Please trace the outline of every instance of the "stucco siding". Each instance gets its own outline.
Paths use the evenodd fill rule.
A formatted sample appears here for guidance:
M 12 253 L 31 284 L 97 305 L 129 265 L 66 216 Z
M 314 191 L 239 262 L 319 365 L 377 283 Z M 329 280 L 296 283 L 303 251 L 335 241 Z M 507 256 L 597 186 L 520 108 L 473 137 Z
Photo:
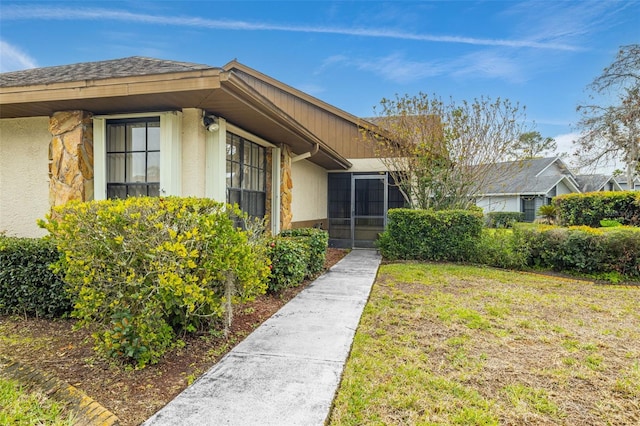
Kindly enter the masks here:
M 521 210 L 519 196 L 495 196 L 493 197 L 486 197 L 479 199 L 476 203 L 477 206 L 482 208 L 484 213 L 493 212 L 518 212 Z
M 183 109 L 182 120 L 182 165 L 181 169 L 182 175 L 182 196 L 205 197 L 206 150 L 206 131 L 204 127 L 201 123 L 202 117 L 202 110 L 193 108 Z
M 0 231 L 6 231 L 8 236 L 35 237 L 43 236 L 46 232 L 37 226 L 36 221 L 44 217 L 49 211 L 49 193 L 48 158 L 49 146 L 51 135 L 48 130 L 49 117 L 35 117 L 33 118 L 7 119 L 0 120 Z
M 327 218 L 328 178 L 326 170 L 306 160 L 293 163 L 291 168 L 293 186 L 292 193 L 292 221 L 295 222 L 322 220 Z

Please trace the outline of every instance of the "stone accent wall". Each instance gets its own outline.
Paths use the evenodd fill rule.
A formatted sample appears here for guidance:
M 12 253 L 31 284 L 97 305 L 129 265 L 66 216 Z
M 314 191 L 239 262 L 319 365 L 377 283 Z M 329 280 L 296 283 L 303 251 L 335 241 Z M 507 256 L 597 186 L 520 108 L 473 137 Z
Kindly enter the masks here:
M 287 145 L 283 145 L 281 152 L 281 185 L 280 189 L 281 205 L 280 217 L 281 229 L 283 230 L 291 228 L 292 214 L 291 204 L 292 202 L 292 192 L 293 184 L 291 174 L 291 150 Z
M 74 200 L 88 201 L 93 199 L 93 180 L 94 176 L 93 159 L 93 124 L 91 114 L 85 111 L 62 111 L 53 114 L 49 122 L 49 130 L 52 136 L 49 148 L 49 174 L 50 178 L 49 193 L 49 200 L 52 207 L 64 204 L 69 201 Z

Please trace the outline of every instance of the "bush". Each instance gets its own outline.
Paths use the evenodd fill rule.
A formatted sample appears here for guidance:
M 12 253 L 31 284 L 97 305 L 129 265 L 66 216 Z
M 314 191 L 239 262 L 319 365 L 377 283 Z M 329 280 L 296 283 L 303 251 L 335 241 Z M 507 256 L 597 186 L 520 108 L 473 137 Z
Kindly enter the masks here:
M 178 334 L 219 327 L 224 323 L 228 327 L 232 305 L 246 301 L 265 291 L 269 270 L 263 241 L 250 241 L 248 232 L 242 231 L 234 225 L 243 214 L 236 208 L 206 199 L 168 197 L 164 198 L 135 197 L 124 200 L 107 200 L 84 203 L 72 202 L 54 209 L 53 215 L 41 223 L 65 257 L 56 265 L 64 274 L 75 301 L 73 316 L 79 318 L 81 325 L 95 325 L 98 330 L 94 335 L 98 350 L 109 356 L 134 360 L 140 367 L 155 361 L 175 342 Z
M 303 280 L 307 272 L 308 251 L 308 247 L 305 240 L 279 236 L 272 239 L 269 244 L 267 254 L 271 262 L 271 273 L 269 277 L 268 289 L 272 292 L 277 292 L 287 288 L 299 285 Z
M 310 278 L 315 276 L 323 270 L 326 257 L 326 253 L 328 246 L 329 237 L 327 232 L 323 230 L 314 228 L 301 228 L 297 229 L 284 230 L 280 234 L 281 237 L 299 237 L 305 245 L 308 256 L 306 277 Z
M 71 312 L 72 302 L 61 276 L 50 269 L 50 265 L 58 261 L 60 256 L 54 244 L 41 239 L 19 238 L 4 237 L 0 235 L 0 314 L 15 314 L 50 318 L 63 316 Z
M 567 226 L 581 226 L 600 227 L 600 220 L 607 219 L 615 220 L 624 225 L 640 226 L 640 194 L 636 191 L 617 191 L 613 192 L 596 192 L 581 194 L 566 194 L 554 198 L 553 205 L 557 208 L 560 224 Z
M 483 226 L 483 220 L 481 211 L 456 210 L 442 211 L 399 209 L 391 209 L 388 213 L 388 224 L 387 229 L 380 237 L 377 243 L 382 255 L 388 259 L 438 260 L 461 261 L 473 259 L 479 242 Z
M 512 230 L 508 229 L 484 229 L 481 236 L 473 261 L 481 264 L 509 269 L 523 269 L 527 264 L 527 251 L 520 240 L 514 234 Z
M 491 228 L 511 228 L 514 223 L 524 221 L 524 212 L 488 212 L 485 217 L 485 223 L 486 227 Z
M 518 225 L 514 230 L 514 234 L 520 239 L 527 254 L 527 265 L 553 269 L 558 271 L 575 272 L 596 277 L 617 276 L 629 279 L 638 279 L 640 275 L 640 229 L 627 227 L 603 228 L 598 229 L 583 226 L 565 228 L 550 226 L 526 226 Z

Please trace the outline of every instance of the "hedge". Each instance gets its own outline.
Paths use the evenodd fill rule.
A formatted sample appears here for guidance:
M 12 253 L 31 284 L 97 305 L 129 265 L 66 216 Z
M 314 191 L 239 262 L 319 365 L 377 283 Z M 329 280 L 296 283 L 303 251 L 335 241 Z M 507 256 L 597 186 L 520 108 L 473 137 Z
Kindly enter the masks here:
M 300 228 L 296 229 L 283 230 L 280 234 L 283 237 L 297 237 L 301 239 L 306 247 L 308 255 L 306 276 L 310 278 L 318 274 L 323 270 L 328 244 L 329 237 L 327 232 L 323 230 L 315 228 Z
M 296 229 L 284 230 L 276 237 L 270 240 L 268 247 L 268 255 L 271 261 L 272 270 L 269 279 L 269 290 L 273 292 L 279 291 L 285 288 L 297 286 L 306 278 L 311 278 L 323 271 L 328 243 L 328 235 L 326 231 L 314 228 L 300 228 Z
M 518 239 L 527 254 L 526 262 L 528 266 L 550 268 L 557 271 L 576 272 L 600 278 L 604 278 L 616 281 L 623 279 L 640 279 L 640 229 L 632 227 L 594 228 L 584 226 L 574 227 L 562 227 L 537 225 L 526 225 L 518 224 L 514 229 L 514 237 Z
M 64 316 L 71 311 L 72 305 L 70 294 L 66 291 L 66 287 L 60 274 L 56 274 L 51 270 L 50 265 L 58 261 L 60 256 L 54 244 L 49 241 L 40 239 L 5 237 L 0 235 L 0 314 L 21 315 L 51 318 Z
M 381 234 L 377 243 L 381 253 L 384 257 L 391 260 L 400 259 L 450 261 L 465 261 L 473 258 L 480 240 L 483 224 L 483 216 L 480 210 L 449 210 L 443 211 L 400 209 L 391 209 L 388 213 L 388 223 L 387 230 Z
M 580 194 L 566 194 L 554 198 L 552 204 L 556 207 L 560 224 L 566 226 L 580 226 L 601 227 L 601 220 L 615 220 L 624 225 L 640 226 L 640 194 L 636 191 L 614 191 L 612 192 L 595 192 Z

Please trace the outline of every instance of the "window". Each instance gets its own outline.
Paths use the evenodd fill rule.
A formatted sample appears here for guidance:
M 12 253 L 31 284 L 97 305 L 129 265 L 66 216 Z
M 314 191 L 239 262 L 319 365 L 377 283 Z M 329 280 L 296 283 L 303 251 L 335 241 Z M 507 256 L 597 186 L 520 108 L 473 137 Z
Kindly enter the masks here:
M 106 176 L 107 198 L 125 198 L 129 196 L 159 196 L 160 182 L 160 117 L 143 118 L 107 120 L 106 127 Z
M 266 149 L 235 134 L 228 132 L 226 138 L 226 169 L 227 203 L 237 203 L 243 211 L 254 217 L 264 217 L 265 213 L 266 193 Z

